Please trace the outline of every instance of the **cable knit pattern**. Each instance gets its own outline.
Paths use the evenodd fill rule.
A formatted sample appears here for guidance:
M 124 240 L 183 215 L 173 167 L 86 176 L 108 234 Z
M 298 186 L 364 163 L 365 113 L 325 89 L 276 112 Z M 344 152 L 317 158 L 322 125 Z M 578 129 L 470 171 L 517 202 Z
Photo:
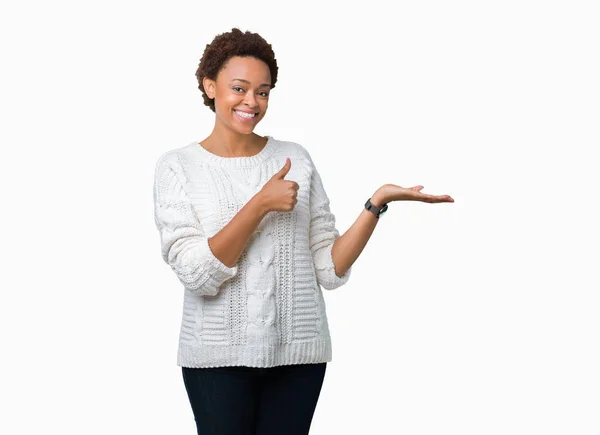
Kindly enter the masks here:
M 160 237 L 162 258 L 169 265 L 183 286 L 183 309 L 177 360 L 177 365 L 185 367 L 208 367 L 231 366 L 269 367 L 290 364 L 329 362 L 332 357 L 331 341 L 322 289 L 332 290 L 346 283 L 351 273 L 351 268 L 341 277 L 336 276 L 331 250 L 339 234 L 321 178 L 307 150 L 297 143 L 277 140 L 269 135 L 266 146 L 255 156 L 226 158 L 210 153 L 197 142 L 165 152 L 156 162 L 154 188 L 154 218 Z M 225 266 L 211 251 L 208 239 L 221 230 L 284 164 L 287 156 L 293 164 L 285 179 L 296 181 L 300 186 L 294 211 L 286 212 L 271 211 L 265 216 L 248 242 L 237 263 L 232 267 Z

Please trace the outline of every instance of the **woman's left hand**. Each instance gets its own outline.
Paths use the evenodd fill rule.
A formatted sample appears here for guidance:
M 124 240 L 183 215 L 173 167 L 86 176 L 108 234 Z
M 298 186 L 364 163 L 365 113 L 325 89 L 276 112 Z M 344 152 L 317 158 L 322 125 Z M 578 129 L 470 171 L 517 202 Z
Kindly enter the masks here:
M 372 199 L 373 204 L 380 206 L 382 204 L 394 201 L 403 201 L 401 200 L 428 202 L 429 203 L 454 202 L 454 199 L 448 195 L 433 195 L 420 192 L 425 186 L 419 185 L 407 188 L 392 184 L 385 184 L 378 189 L 373 196 Z

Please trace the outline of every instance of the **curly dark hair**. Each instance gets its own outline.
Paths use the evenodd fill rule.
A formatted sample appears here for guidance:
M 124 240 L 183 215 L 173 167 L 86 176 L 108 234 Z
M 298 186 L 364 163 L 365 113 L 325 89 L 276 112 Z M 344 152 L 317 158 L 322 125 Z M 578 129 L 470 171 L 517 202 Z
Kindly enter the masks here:
M 196 74 L 199 85 L 198 87 L 202 93 L 205 105 L 215 112 L 215 108 L 214 99 L 209 98 L 206 93 L 203 84 L 203 78 L 206 77 L 215 81 L 218 74 L 230 58 L 235 56 L 248 57 L 252 57 L 261 60 L 267 64 L 269 68 L 271 76 L 271 89 L 273 89 L 277 80 L 278 67 L 272 47 L 266 40 L 257 33 L 253 33 L 249 31 L 243 32 L 238 28 L 233 28 L 230 32 L 223 33 L 216 36 L 210 44 L 207 44 L 199 64 Z

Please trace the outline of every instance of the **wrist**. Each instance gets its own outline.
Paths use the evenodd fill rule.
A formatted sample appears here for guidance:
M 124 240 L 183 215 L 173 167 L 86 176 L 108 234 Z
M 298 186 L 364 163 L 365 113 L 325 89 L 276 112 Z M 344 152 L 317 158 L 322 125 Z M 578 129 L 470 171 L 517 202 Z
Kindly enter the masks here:
M 250 202 L 252 206 L 260 216 L 262 219 L 270 211 L 267 206 L 260 192 L 259 192 L 251 198 Z
M 384 196 L 378 191 L 377 191 L 372 195 L 371 199 L 371 203 L 377 207 L 380 208 L 385 204 L 387 203 Z

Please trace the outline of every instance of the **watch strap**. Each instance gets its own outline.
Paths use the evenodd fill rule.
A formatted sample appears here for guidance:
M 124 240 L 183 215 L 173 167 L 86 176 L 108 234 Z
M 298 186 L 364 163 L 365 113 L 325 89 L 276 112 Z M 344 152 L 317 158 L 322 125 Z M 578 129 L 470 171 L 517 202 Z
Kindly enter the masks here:
M 365 205 L 365 209 L 369 210 L 371 212 L 378 218 L 386 211 L 387 211 L 388 207 L 387 203 L 381 205 L 383 206 L 379 207 L 378 207 L 371 203 L 371 198 L 370 198 L 366 201 Z

